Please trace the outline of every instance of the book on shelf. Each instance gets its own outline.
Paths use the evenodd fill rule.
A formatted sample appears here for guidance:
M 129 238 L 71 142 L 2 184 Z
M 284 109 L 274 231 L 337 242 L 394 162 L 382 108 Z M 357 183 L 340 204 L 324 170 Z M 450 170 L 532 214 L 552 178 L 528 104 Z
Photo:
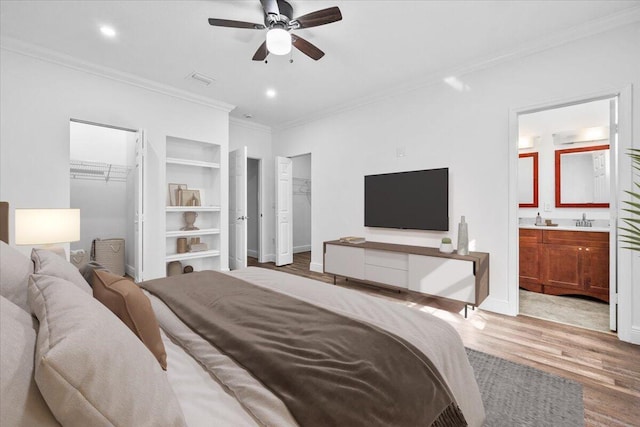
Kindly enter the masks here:
M 351 236 L 347 236 L 345 237 L 341 237 L 339 240 L 340 242 L 345 243 L 358 244 L 363 243 L 366 241 L 364 237 Z

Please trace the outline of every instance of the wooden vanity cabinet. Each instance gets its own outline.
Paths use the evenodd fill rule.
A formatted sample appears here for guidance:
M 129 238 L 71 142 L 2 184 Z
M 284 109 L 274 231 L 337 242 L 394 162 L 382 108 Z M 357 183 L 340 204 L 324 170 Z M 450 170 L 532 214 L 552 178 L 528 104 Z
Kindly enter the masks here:
M 519 229 L 519 286 L 525 289 L 536 292 L 543 292 L 540 264 L 540 248 L 542 241 L 542 230 L 528 229 Z
M 541 281 L 544 293 L 556 295 L 574 294 L 591 296 L 609 302 L 609 233 L 601 232 L 567 231 L 560 231 L 542 230 L 541 259 L 540 267 Z

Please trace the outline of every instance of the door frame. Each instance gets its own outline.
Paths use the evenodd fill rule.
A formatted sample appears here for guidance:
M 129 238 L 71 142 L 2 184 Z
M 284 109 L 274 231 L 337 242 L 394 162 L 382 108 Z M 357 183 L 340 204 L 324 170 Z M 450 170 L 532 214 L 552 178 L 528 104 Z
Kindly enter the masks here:
M 617 167 L 618 185 L 614 199 L 618 199 L 625 189 L 630 189 L 633 177 L 629 161 L 623 161 L 628 148 L 632 148 L 632 86 L 628 85 L 617 90 L 607 90 L 559 100 L 549 101 L 535 105 L 510 109 L 509 114 L 509 133 L 508 144 L 509 162 L 508 247 L 508 277 L 509 281 L 507 301 L 509 314 L 515 315 L 519 314 L 519 292 L 518 277 L 519 271 L 518 262 L 519 258 L 518 231 L 518 162 L 518 119 L 519 115 L 588 102 L 618 97 L 618 141 L 616 161 Z M 633 261 L 631 251 L 621 249 L 621 244 L 616 241 L 616 245 L 610 249 L 617 252 L 617 263 L 610 268 L 617 273 L 618 305 L 618 336 L 621 340 L 640 343 L 640 337 L 632 337 L 632 311 L 633 305 L 631 284 L 633 283 Z M 610 207 L 610 221 L 612 230 L 617 230 L 619 217 L 623 214 L 620 204 Z
M 146 183 L 148 182 L 147 175 L 147 147 L 148 143 L 146 130 L 142 128 L 135 129 L 80 119 L 71 117 L 69 122 L 123 131 L 132 133 L 136 135 L 136 143 L 135 152 L 136 162 L 142 162 L 136 166 L 136 181 L 134 185 L 137 191 L 135 195 L 134 218 L 134 240 L 133 244 L 135 253 L 134 256 L 134 281 L 139 282 L 144 281 L 144 261 L 145 213 L 145 206 L 147 202 L 147 190 Z M 132 273 L 127 269 L 126 274 Z

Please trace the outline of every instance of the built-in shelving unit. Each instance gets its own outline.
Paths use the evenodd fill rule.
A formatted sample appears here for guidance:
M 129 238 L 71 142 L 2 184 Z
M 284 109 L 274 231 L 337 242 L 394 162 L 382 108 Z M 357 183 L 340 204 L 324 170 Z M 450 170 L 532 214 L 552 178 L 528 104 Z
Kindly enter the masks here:
M 167 199 L 165 214 L 165 238 L 166 244 L 165 263 L 177 261 L 181 263 L 183 268 L 188 265 L 196 270 L 220 270 L 220 237 L 221 187 L 220 166 L 221 146 L 215 143 L 168 136 L 166 140 L 166 160 L 165 158 Z M 177 196 L 169 192 L 170 184 L 191 190 L 199 190 L 201 206 L 175 206 Z M 208 245 L 206 250 L 178 253 L 178 242 L 179 238 L 186 238 L 189 247 L 192 240 L 199 238 L 200 242 Z M 198 230 L 182 230 L 187 225 L 185 217 L 189 211 L 196 214 L 195 226 Z

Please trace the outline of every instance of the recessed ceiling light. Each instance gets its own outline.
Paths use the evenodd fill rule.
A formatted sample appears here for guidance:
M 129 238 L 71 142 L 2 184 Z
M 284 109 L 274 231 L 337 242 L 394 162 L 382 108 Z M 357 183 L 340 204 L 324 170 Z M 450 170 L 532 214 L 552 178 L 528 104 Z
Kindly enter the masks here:
M 104 36 L 109 38 L 113 38 L 116 36 L 116 32 L 114 28 L 110 26 L 104 25 L 100 27 L 100 31 Z
M 276 96 L 276 92 L 275 89 L 267 89 L 266 94 L 267 97 L 270 98 L 274 98 Z

